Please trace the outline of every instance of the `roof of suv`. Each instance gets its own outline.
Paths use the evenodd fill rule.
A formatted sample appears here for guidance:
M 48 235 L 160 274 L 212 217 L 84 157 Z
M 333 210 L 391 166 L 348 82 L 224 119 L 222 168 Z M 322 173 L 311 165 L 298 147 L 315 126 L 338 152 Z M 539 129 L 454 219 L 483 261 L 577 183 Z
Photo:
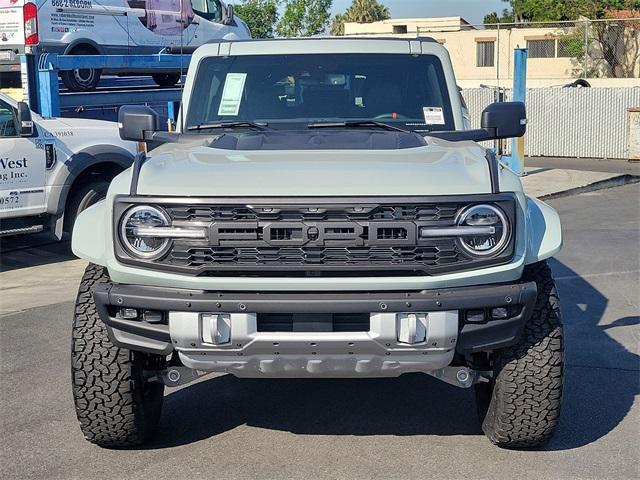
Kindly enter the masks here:
M 392 37 L 313 37 L 305 38 L 219 40 L 211 41 L 196 49 L 196 56 L 218 56 L 280 54 L 307 54 L 340 53 L 401 54 L 405 53 L 416 54 L 424 53 L 425 48 L 430 53 L 444 51 L 443 47 L 431 37 L 400 38 Z

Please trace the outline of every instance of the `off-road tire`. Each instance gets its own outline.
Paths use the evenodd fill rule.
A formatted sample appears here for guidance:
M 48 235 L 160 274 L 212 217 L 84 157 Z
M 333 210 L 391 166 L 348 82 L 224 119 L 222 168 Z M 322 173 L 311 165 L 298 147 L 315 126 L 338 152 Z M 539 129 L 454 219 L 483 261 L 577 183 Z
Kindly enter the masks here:
M 179 82 L 181 77 L 180 74 L 169 74 L 166 73 L 162 74 L 156 74 L 152 75 L 152 78 L 157 85 L 163 87 L 170 87 L 174 86 Z
M 564 356 L 563 331 L 558 295 L 551 271 L 545 261 L 525 267 L 523 281 L 535 281 L 538 290 L 536 302 L 532 316 L 526 324 L 520 341 L 516 345 L 493 352 L 493 380 L 489 383 L 476 384 L 476 398 L 483 431 L 493 444 L 506 448 L 533 448 L 542 446 L 552 437 L 559 418 L 563 384 Z
M 148 440 L 158 424 L 162 407 L 164 387 L 161 383 L 146 380 L 145 375 L 149 369 L 158 368 L 164 361 L 164 357 L 136 352 L 116 347 L 109 339 L 105 326 L 98 316 L 92 293 L 94 285 L 110 281 L 105 267 L 89 264 L 82 279 L 76 303 L 72 332 L 71 367 L 74 403 L 81 430 L 87 440 L 102 447 L 115 448 L 136 446 Z
M 106 180 L 97 179 L 81 186 L 68 201 L 65 211 L 64 226 L 64 232 L 72 233 L 73 227 L 77 218 L 80 213 L 90 206 L 105 198 L 108 190 L 109 184 Z

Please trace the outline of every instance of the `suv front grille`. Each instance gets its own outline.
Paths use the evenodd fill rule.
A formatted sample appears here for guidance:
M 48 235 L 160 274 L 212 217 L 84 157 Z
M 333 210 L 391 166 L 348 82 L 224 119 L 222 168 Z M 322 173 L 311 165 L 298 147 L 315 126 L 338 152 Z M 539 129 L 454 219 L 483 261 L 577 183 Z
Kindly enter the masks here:
M 189 204 L 166 201 L 147 202 L 163 207 L 175 226 L 188 228 L 192 226 L 205 227 L 209 234 L 206 240 L 174 239 L 165 257 L 151 261 L 134 260 L 116 251 L 122 262 L 194 275 L 215 276 L 367 276 L 430 275 L 507 263 L 513 255 L 513 237 L 505 251 L 496 257 L 487 259 L 470 256 L 459 245 L 456 237 L 419 238 L 420 227 L 452 227 L 460 211 L 473 203 L 488 202 L 500 205 L 514 225 L 514 203 L 511 195 L 494 196 L 458 197 L 460 201 L 426 201 L 409 197 L 400 203 L 381 198 L 366 198 L 351 202 L 344 199 L 323 199 L 317 203 L 312 199 L 297 199 L 298 203 L 269 203 L 268 199 L 251 199 L 241 204 L 205 203 L 201 200 Z

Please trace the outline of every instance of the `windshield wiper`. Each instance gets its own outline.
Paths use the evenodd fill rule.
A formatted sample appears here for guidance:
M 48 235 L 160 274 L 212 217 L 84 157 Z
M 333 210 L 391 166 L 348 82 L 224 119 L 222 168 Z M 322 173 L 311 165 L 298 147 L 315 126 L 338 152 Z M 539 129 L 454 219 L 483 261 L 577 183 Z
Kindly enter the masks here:
M 330 122 L 324 123 L 312 123 L 308 125 L 308 128 L 361 128 L 372 127 L 401 132 L 405 133 L 409 133 L 408 131 L 385 123 L 372 120 L 363 120 L 359 121 Z
M 260 130 L 266 130 L 268 125 L 267 123 L 259 123 L 244 121 L 231 121 L 229 122 L 223 122 L 207 124 L 202 124 L 194 126 L 187 127 L 187 131 L 196 131 L 208 129 L 227 128 L 252 128 Z

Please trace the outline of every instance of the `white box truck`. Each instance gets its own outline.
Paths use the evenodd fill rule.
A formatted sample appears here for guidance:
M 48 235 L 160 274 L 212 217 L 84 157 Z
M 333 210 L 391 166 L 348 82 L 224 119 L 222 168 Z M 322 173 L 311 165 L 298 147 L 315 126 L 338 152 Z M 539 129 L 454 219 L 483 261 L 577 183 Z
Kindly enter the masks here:
M 155 54 L 166 48 L 185 48 L 192 49 L 214 39 L 241 39 L 250 37 L 249 29 L 243 21 L 233 15 L 233 7 L 226 5 L 220 0 L 0 0 L 0 73 L 6 78 L 7 74 L 20 75 L 20 54 L 45 52 L 78 55 L 120 55 Z M 96 87 L 102 73 L 113 74 L 153 74 L 154 82 L 163 86 L 172 86 L 180 80 L 180 72 L 174 70 L 134 71 L 101 70 L 88 68 L 61 72 L 61 77 L 67 88 L 73 91 L 88 91 Z

